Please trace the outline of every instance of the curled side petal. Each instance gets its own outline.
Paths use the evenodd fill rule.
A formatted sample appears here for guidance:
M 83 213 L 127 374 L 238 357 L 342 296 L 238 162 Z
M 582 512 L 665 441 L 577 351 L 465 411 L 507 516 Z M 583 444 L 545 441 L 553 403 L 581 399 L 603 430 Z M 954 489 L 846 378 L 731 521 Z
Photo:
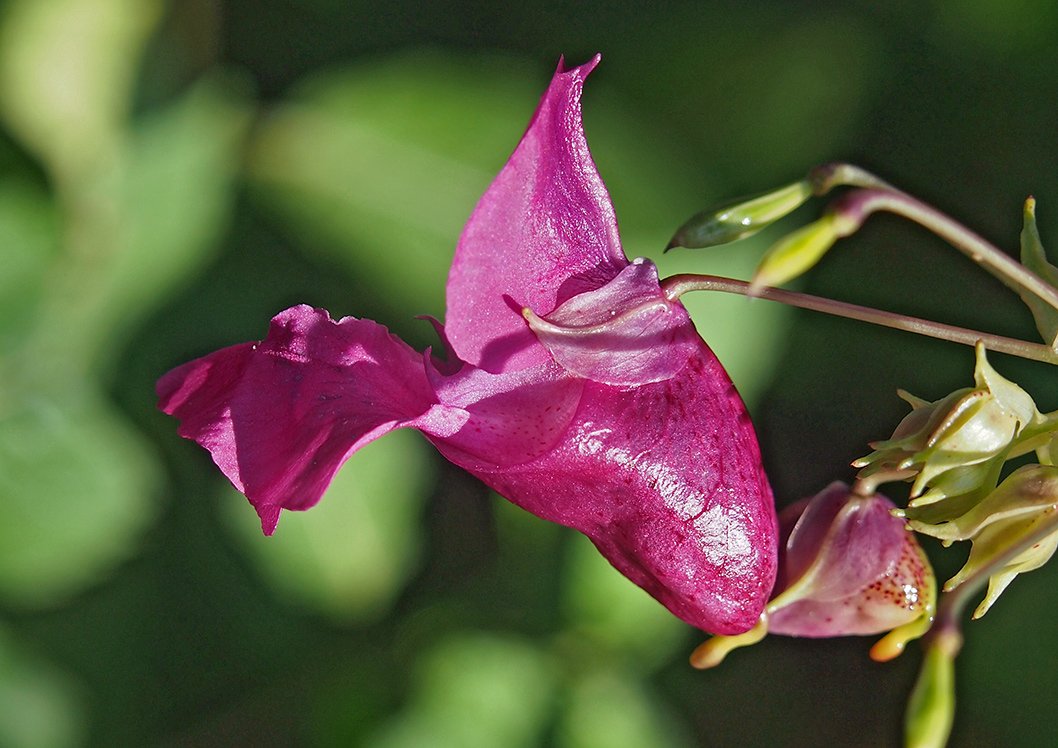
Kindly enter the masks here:
M 421 355 L 374 322 L 349 317 L 335 323 L 326 312 L 302 305 L 286 310 L 273 318 L 267 338 L 260 342 L 232 346 L 174 369 L 158 381 L 159 408 L 182 421 L 178 432 L 209 450 L 215 463 L 256 508 L 266 535 L 274 531 L 281 509 L 307 509 L 317 502 L 339 466 L 358 448 L 396 427 L 412 425 L 434 433 L 453 433 L 467 417 L 457 409 L 439 407 L 427 380 Z
M 668 379 L 684 366 L 699 344 L 698 336 L 683 305 L 666 299 L 660 288 L 656 266 L 648 260 L 635 260 L 605 286 L 573 297 L 542 318 L 528 309 L 523 311 L 531 329 L 560 365 L 572 374 L 602 383 L 618 386 L 636 386 Z

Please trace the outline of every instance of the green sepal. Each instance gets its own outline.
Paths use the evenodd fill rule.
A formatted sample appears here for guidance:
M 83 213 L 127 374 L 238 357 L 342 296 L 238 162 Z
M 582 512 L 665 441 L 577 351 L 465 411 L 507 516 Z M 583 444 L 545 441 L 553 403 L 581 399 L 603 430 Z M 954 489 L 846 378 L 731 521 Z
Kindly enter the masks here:
M 1036 223 L 1035 210 L 1036 200 L 1031 197 L 1025 201 L 1024 210 L 1023 227 L 1020 237 L 1022 264 L 1052 286 L 1058 287 L 1058 268 L 1048 262 Z M 1054 350 L 1058 351 L 1058 310 L 1030 292 L 1020 290 L 1019 294 L 1032 313 L 1043 341 Z

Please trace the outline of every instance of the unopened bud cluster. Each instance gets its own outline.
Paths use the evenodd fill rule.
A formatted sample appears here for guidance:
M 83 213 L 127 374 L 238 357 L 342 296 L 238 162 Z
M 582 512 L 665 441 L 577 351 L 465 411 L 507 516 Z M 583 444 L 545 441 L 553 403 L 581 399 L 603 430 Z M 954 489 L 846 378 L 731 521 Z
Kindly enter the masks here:
M 943 586 L 946 591 L 952 590 L 1032 534 L 1058 505 L 1058 470 L 1052 458 L 1055 423 L 1038 411 L 1031 397 L 1020 387 L 999 375 L 988 363 L 983 346 L 978 345 L 974 387 L 960 389 L 932 403 L 901 393 L 913 407 L 889 440 L 871 444 L 875 451 L 853 464 L 861 469 L 859 478 L 874 485 L 891 480 L 913 480 L 908 508 L 899 512 L 912 530 L 941 539 L 946 544 L 967 539 L 973 543 L 967 564 Z M 1052 534 L 1009 560 L 991 573 L 987 595 L 974 614 L 982 616 L 1017 574 L 1038 568 L 1050 558 L 1058 544 L 1058 534 Z M 1041 463 L 1022 466 L 1003 478 L 1006 461 L 1035 450 Z

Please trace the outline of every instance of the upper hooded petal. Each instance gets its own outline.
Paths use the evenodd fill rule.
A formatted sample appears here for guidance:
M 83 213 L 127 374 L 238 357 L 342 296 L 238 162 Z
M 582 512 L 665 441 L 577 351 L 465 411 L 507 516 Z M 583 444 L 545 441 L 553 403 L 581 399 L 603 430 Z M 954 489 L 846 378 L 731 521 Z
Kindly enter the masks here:
M 621 249 L 613 207 L 590 154 L 582 127 L 580 101 L 584 80 L 598 62 L 598 56 L 585 65 L 564 71 L 561 62 L 521 142 L 478 204 L 465 227 L 454 258 L 447 285 L 446 332 L 460 358 L 494 373 L 540 364 L 548 357 L 528 330 L 520 312 L 525 306 L 545 315 L 571 296 L 604 285 L 628 264 Z
M 263 342 L 232 346 L 174 369 L 158 381 L 159 409 L 180 419 L 180 435 L 194 440 L 210 451 L 215 463 L 256 508 L 268 535 L 274 530 L 281 509 L 305 509 L 315 504 L 344 460 L 358 448 L 398 426 L 415 426 L 436 434 L 456 433 L 467 417 L 464 411 L 439 405 L 427 379 L 422 356 L 373 321 L 348 318 L 335 323 L 325 311 L 301 305 L 276 315 Z

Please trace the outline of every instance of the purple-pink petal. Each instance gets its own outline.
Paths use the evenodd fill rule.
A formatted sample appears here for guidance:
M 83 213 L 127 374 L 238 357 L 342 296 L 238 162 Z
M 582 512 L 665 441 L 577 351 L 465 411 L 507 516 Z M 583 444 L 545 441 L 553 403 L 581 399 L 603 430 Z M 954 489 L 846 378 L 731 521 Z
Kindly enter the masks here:
M 507 498 L 539 516 L 577 529 L 587 535 L 614 566 L 691 625 L 716 633 L 741 633 L 755 624 L 773 586 L 776 568 L 776 528 L 771 493 L 745 409 L 716 358 L 702 344 L 677 375 L 665 381 L 625 390 L 589 381 L 571 427 L 554 449 L 532 461 L 500 471 L 471 471 Z M 435 440 L 447 455 L 443 440 Z
M 587 64 L 565 71 L 560 65 L 519 145 L 478 204 L 463 231 L 448 278 L 446 331 L 461 359 L 495 373 L 537 365 L 547 359 L 547 352 L 537 345 L 520 312 L 526 307 L 546 313 L 575 294 L 597 288 L 618 274 L 628 263 L 621 249 L 613 207 L 591 157 L 582 128 L 580 102 L 584 80 L 598 62 L 598 56 Z
M 267 535 L 274 530 L 281 509 L 307 509 L 317 502 L 339 467 L 354 450 L 401 425 L 416 425 L 440 433 L 456 431 L 466 415 L 440 408 L 426 376 L 422 356 L 375 322 L 348 317 L 335 323 L 325 311 L 302 305 L 287 310 L 274 317 L 267 337 L 261 343 L 232 346 L 174 369 L 158 381 L 159 409 L 180 419 L 179 433 L 208 449 L 218 467 L 255 506 Z
M 861 498 L 850 495 L 848 486 L 836 481 L 804 505 L 796 505 L 784 511 L 780 518 L 781 527 L 789 528 L 788 522 L 796 518 L 786 542 L 783 570 L 785 578 L 790 584 L 808 574 L 813 576 L 812 595 L 818 600 L 838 599 L 858 591 L 865 584 L 882 576 L 898 555 L 905 535 L 904 523 L 890 514 L 893 504 L 880 496 Z
M 657 382 L 671 377 L 682 368 L 701 342 L 683 305 L 670 301 L 661 290 L 656 267 L 652 262 L 640 259 L 630 264 L 603 287 L 572 297 L 543 318 L 527 311 L 529 326 L 559 364 L 572 374 L 599 382 L 619 386 L 632 386 Z
M 652 263 L 628 263 L 621 250 L 612 206 L 589 154 L 581 126 L 579 94 L 596 61 L 556 73 L 521 143 L 475 210 L 460 241 L 448 283 L 448 319 L 440 332 L 450 355 L 445 363 L 417 353 L 374 322 L 349 318 L 335 322 L 323 311 L 300 306 L 276 315 L 265 341 L 225 349 L 171 371 L 158 383 L 159 407 L 181 420 L 180 434 L 208 448 L 217 464 L 258 510 L 266 533 L 273 531 L 281 509 L 305 509 L 315 504 L 336 470 L 356 449 L 396 427 L 419 428 L 444 455 L 529 512 L 584 532 L 616 567 L 688 623 L 713 633 L 738 634 L 756 624 L 776 578 L 777 525 L 771 493 L 745 407 L 719 362 L 692 327 L 683 306 L 664 298 Z M 534 334 L 521 312 L 526 307 L 544 315 Z

